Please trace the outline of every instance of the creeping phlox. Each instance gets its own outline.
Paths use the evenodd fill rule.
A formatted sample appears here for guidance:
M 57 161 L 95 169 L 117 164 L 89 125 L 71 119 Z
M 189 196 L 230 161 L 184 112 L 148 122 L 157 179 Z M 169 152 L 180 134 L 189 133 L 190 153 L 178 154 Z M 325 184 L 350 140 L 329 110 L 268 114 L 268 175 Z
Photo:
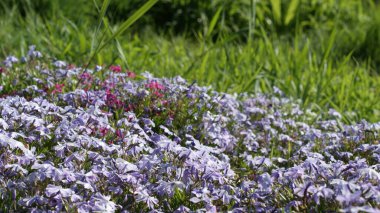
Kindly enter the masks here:
M 137 74 L 118 66 L 97 66 L 93 69 L 83 68 L 60 61 L 46 62 L 42 54 L 31 47 L 27 56 L 20 60 L 14 56 L 7 57 L 0 69 L 0 74 L 3 82 L 0 101 L 0 211 L 101 212 L 285 212 L 297 211 L 348 212 L 380 212 L 380 123 L 370 123 L 362 121 L 354 125 L 346 125 L 341 120 L 342 116 L 334 110 L 327 111 L 323 121 L 312 110 L 300 108 L 296 101 L 288 98 L 276 87 L 273 94 L 241 94 L 231 95 L 214 91 L 209 87 L 201 87 L 194 83 L 190 84 L 180 77 L 170 78 L 156 78 L 148 73 Z

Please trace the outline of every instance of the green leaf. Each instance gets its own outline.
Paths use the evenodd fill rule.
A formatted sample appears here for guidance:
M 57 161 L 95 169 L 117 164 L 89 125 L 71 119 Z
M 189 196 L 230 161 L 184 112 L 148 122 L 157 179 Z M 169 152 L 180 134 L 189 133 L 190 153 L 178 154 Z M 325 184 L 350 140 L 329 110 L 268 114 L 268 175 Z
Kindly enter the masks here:
M 270 0 L 271 6 L 272 6 L 272 10 L 274 18 L 277 23 L 281 24 L 281 0 Z
M 124 64 L 124 66 L 128 69 L 129 69 L 129 65 L 123 50 L 121 45 L 118 39 L 116 38 L 115 37 L 116 46 L 119 53 L 119 55 Z M 103 21 L 105 26 L 108 30 L 111 36 L 113 33 L 113 31 L 109 24 L 108 20 L 106 19 L 108 18 L 104 18 Z
M 100 30 L 102 23 L 103 19 L 104 21 L 106 11 L 107 11 L 110 1 L 111 0 L 104 0 L 102 6 L 100 10 L 99 16 L 99 20 L 98 27 L 97 27 L 95 32 L 93 36 L 93 38 L 91 44 L 91 53 L 94 49 L 94 46 L 95 40 Z M 95 0 L 94 3 L 97 9 L 98 7 Z
M 299 5 L 299 0 L 292 0 L 289 5 L 285 19 L 285 25 L 287 25 L 292 21 L 296 14 L 297 9 Z
M 107 46 L 109 42 L 116 38 L 125 31 L 142 16 L 153 6 L 159 1 L 157 0 L 149 0 L 141 7 L 131 16 L 125 21 L 121 24 L 121 25 L 116 31 L 116 32 L 111 35 L 107 40 L 103 42 L 103 37 L 99 42 L 99 44 L 96 49 L 92 54 L 88 63 L 87 62 L 87 66 L 90 64 L 95 55 L 99 53 L 103 48 Z M 101 12 L 103 11 L 103 8 L 104 4 L 103 4 Z
M 220 6 L 216 13 L 214 15 L 210 23 L 207 34 L 206 33 L 206 38 L 209 38 L 211 35 L 215 27 L 221 13 L 223 9 L 223 8 L 224 7 Z
M 159 1 L 157 0 L 150 0 L 141 7 L 130 17 L 125 21 L 124 21 L 118 29 L 105 43 L 106 43 L 123 33 L 125 31 L 142 16 L 153 6 Z
M 322 60 L 320 64 L 320 66 L 323 66 L 323 64 L 327 59 L 331 52 L 332 48 L 334 45 L 336 38 L 337 32 L 337 28 L 335 27 L 332 32 L 329 38 L 327 49 L 324 52 Z
M 101 8 L 100 15 L 100 19 L 101 21 L 104 17 L 109 5 L 110 1 L 111 0 L 104 0 Z

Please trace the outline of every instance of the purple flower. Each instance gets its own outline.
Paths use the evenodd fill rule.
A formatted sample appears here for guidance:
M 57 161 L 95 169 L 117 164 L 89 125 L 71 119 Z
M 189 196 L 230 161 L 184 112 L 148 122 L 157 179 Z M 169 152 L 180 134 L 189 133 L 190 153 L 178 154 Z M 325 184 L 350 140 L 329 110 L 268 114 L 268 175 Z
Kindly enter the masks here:
M 125 174 L 123 173 L 135 172 L 139 171 L 137 166 L 124 160 L 120 158 L 117 158 L 115 162 L 116 163 L 116 167 L 118 171 L 119 172 Z
M 15 176 L 13 175 L 20 174 L 25 175 L 29 172 L 28 171 L 20 166 L 21 165 L 15 164 L 9 164 L 5 165 L 4 169 L 7 170 L 11 170 L 11 172 L 10 176 Z
M 67 189 L 60 187 L 62 186 L 57 186 L 49 184 L 46 188 L 45 190 L 45 194 L 49 197 L 56 196 L 58 194 L 59 194 L 64 198 L 70 197 L 74 194 L 76 194 L 71 189 Z
M 92 196 L 89 202 L 90 202 L 92 206 L 91 207 L 92 211 L 108 212 L 112 212 L 116 211 L 119 206 L 117 205 L 112 201 L 110 201 L 111 196 L 105 196 L 98 192 L 96 194 Z
M 41 58 L 42 56 L 41 52 L 35 50 L 35 45 L 31 45 L 30 47 L 29 45 L 28 56 L 28 57 L 33 58 Z
M 348 213 L 357 213 L 361 212 L 372 213 L 378 213 L 380 209 L 376 208 L 366 205 L 367 206 L 351 206 L 345 209 L 342 209 L 341 212 Z
M 18 59 L 14 56 L 8 56 L 3 62 L 5 66 L 10 68 L 14 65 L 13 64 L 18 62 Z
M 76 184 L 82 185 L 84 189 L 89 190 L 92 192 L 96 191 L 95 190 L 93 186 L 89 183 L 88 183 L 81 181 L 76 181 Z
M 58 68 L 63 68 L 67 66 L 66 62 L 58 60 L 54 62 L 53 65 Z
M 361 191 L 357 191 L 353 193 L 352 193 L 349 191 L 345 190 L 342 194 L 336 196 L 336 200 L 343 206 L 345 207 L 354 204 L 360 204 L 364 203 L 365 199 L 361 197 Z
M 19 149 L 27 156 L 34 156 L 34 155 L 30 150 L 26 148 L 24 144 L 9 137 L 0 132 L 0 146 L 6 147 L 9 146 L 12 150 L 15 149 Z
M 187 207 L 182 205 L 181 206 L 177 208 L 174 212 L 175 213 L 189 213 L 190 211 L 191 210 Z
M 185 186 L 182 182 L 178 181 L 170 182 L 166 182 L 161 180 L 158 184 L 158 186 L 154 189 L 156 190 L 158 195 L 161 196 L 162 196 L 165 194 L 169 196 L 169 198 L 172 198 L 174 194 L 176 188 L 177 189 L 184 189 L 185 187 Z
M 25 207 L 30 207 L 34 204 L 41 205 L 47 204 L 48 200 L 48 199 L 41 196 L 33 196 L 35 197 L 31 197 L 20 199 L 18 202 L 18 204 Z
M 334 193 L 335 192 L 331 189 L 324 186 L 319 187 L 316 191 L 318 192 L 314 193 L 313 198 L 316 204 L 319 205 L 320 203 L 320 199 L 321 197 L 327 200 L 327 199 L 331 199 L 333 197 Z
M 149 208 L 149 209 L 153 209 L 155 208 L 154 206 L 158 204 L 158 199 L 154 197 L 150 196 L 150 195 L 147 190 L 147 189 L 141 187 L 137 188 L 137 189 L 135 193 L 136 197 L 136 202 L 142 202 L 146 204 Z
M 0 119 L 0 127 L 1 125 L 3 129 L 6 130 L 10 127 L 9 126 L 5 120 L 1 118 Z
M 264 191 L 271 191 L 272 183 L 273 183 L 271 178 L 269 174 L 267 173 L 265 173 L 259 176 L 257 181 L 259 188 L 260 189 Z
M 340 113 L 333 109 L 329 109 L 328 113 L 329 115 L 338 119 L 341 119 L 342 117 Z

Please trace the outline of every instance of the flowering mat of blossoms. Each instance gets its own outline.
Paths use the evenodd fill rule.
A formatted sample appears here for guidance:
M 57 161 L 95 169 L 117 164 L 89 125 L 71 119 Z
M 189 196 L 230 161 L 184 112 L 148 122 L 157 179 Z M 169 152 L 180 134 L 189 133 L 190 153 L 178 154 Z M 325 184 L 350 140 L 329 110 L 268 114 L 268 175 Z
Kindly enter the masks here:
M 302 110 L 296 102 L 287 98 L 277 88 L 274 94 L 243 94 L 233 95 L 216 92 L 209 88 L 190 84 L 180 77 L 170 78 L 155 78 L 149 73 L 137 75 L 118 66 L 87 68 L 74 66 L 62 61 L 46 62 L 41 53 L 31 47 L 27 56 L 20 59 L 12 56 L 6 58 L 1 68 L 0 129 L 0 211 L 59 212 L 226 212 L 288 212 L 292 211 L 311 212 L 380 212 L 380 123 L 369 123 L 362 121 L 355 125 L 343 125 L 340 114 L 333 110 L 326 113 L 327 121 L 310 110 Z

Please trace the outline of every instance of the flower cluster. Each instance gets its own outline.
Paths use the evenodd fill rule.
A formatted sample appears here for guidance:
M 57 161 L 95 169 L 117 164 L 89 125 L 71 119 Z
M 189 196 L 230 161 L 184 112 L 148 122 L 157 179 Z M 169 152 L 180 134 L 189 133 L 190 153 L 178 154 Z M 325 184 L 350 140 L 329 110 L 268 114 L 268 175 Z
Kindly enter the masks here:
M 306 211 L 379 212 L 380 205 L 380 123 L 369 123 L 362 121 L 354 125 L 347 125 L 342 122 L 340 114 L 331 109 L 323 120 L 311 110 L 303 110 L 294 100 L 284 97 L 281 91 L 271 94 L 245 94 L 233 95 L 216 92 L 210 88 L 188 83 L 180 77 L 171 78 L 154 78 L 150 73 L 143 73 L 139 80 L 135 80 L 135 74 L 115 66 L 108 69 L 98 67 L 93 70 L 68 66 L 63 62 L 46 63 L 39 59 L 42 55 L 32 47 L 24 65 L 14 58 L 6 58 L 3 69 L 15 69 L 26 73 L 23 81 L 29 83 L 6 87 L 1 92 L 0 107 L 0 211 L 13 211 L 120 212 L 275 212 Z M 49 92 L 46 88 L 54 88 L 54 92 Z

